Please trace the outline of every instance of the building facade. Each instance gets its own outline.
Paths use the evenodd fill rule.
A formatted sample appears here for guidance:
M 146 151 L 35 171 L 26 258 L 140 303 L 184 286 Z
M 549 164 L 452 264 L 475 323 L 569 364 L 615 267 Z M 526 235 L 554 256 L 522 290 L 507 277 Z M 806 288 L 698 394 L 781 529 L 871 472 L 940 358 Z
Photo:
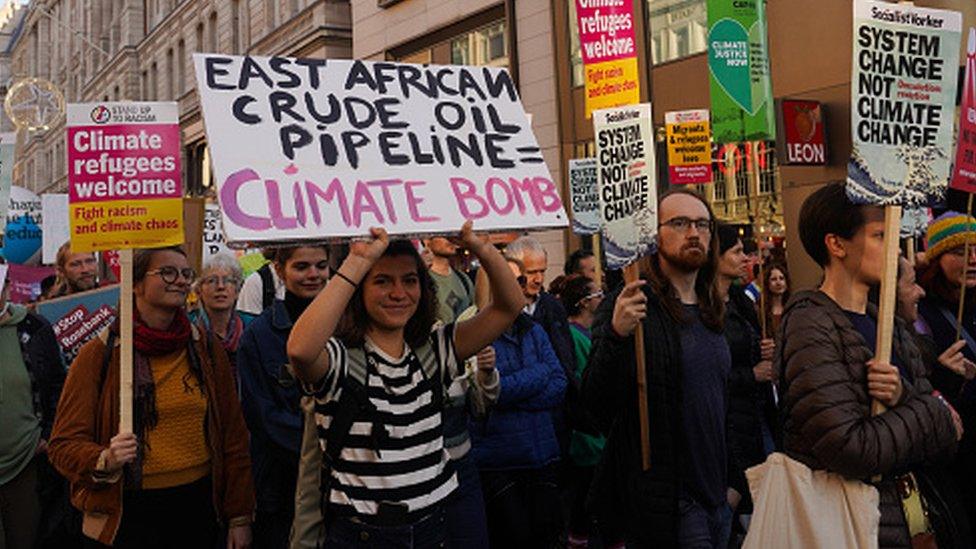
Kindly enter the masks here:
M 342 0 L 34 0 L 27 7 L 23 28 L 11 51 L 11 70 L 6 87 L 24 77 L 39 77 L 52 81 L 62 92 L 66 102 L 122 101 L 127 100 L 178 101 L 183 147 L 184 190 L 191 195 L 207 195 L 213 186 L 191 55 L 195 52 L 347 58 L 351 55 L 350 4 Z M 67 191 L 67 174 L 63 119 L 45 132 L 20 131 L 13 183 L 38 193 Z
M 206 143 L 195 88 L 190 54 L 197 51 L 288 55 L 308 57 L 380 59 L 419 63 L 507 66 L 513 76 L 552 175 L 567 198 L 566 166 L 569 160 L 594 154 L 592 121 L 585 117 L 583 75 L 573 0 L 181 0 L 32 0 L 9 52 L 10 77 L 0 81 L 0 87 L 31 75 L 53 80 L 69 102 L 130 99 L 179 101 L 184 147 L 185 188 L 189 194 L 202 195 L 212 188 Z M 824 182 L 844 179 L 850 147 L 849 124 L 851 33 L 851 0 L 767 0 L 768 45 L 774 97 L 821 101 L 827 116 L 828 163 L 813 167 L 777 165 L 774 142 L 713 145 L 713 182 L 699 187 L 721 218 L 801 250 L 795 226 L 801 201 Z M 706 0 L 632 0 L 635 15 L 642 101 L 651 99 L 660 143 L 657 150 L 659 190 L 667 188 L 666 153 L 663 142 L 664 112 L 709 107 Z M 20 135 L 14 183 L 39 192 L 64 191 L 66 175 L 63 124 L 48 131 Z M 577 247 L 590 247 L 592 242 L 559 230 L 539 234 L 550 253 L 550 279 L 560 272 L 565 254 Z M 965 28 L 976 24 L 976 3 L 971 0 L 916 0 L 916 5 L 962 11 Z M 791 253 L 788 260 L 800 286 L 815 284 L 818 271 L 803 253 Z M 746 152 L 757 147 L 758 159 Z

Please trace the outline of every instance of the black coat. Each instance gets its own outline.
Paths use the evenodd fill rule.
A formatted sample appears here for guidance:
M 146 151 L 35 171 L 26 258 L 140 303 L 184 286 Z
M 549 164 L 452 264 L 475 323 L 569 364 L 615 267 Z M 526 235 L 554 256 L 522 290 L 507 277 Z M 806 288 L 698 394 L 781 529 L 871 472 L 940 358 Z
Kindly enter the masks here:
M 760 335 L 758 320 L 753 303 L 739 287 L 730 287 L 724 327 L 731 354 L 732 364 L 729 382 L 728 442 L 734 458 L 735 474 L 740 485 L 745 485 L 744 470 L 763 462 L 765 458 L 762 436 L 762 421 L 769 426 L 775 441 L 778 421 L 773 396 L 773 385 L 768 382 L 757 382 L 752 368 L 761 360 Z M 751 508 L 751 499 L 747 491 L 741 494 L 743 498 L 739 511 L 746 512 Z
M 679 519 L 678 504 L 682 475 L 688 450 L 683 442 L 682 423 L 682 351 L 680 341 L 680 327 L 665 311 L 658 297 L 645 286 L 643 290 L 648 297 L 647 316 L 643 322 L 645 354 L 644 363 L 647 379 L 650 452 L 650 470 L 642 471 L 640 436 L 633 337 L 621 338 L 614 333 L 611 324 L 614 305 L 619 289 L 605 299 L 598 310 L 593 329 L 593 345 L 581 388 L 582 402 L 587 411 L 604 429 L 607 439 L 603 457 L 596 470 L 588 501 L 588 509 L 606 531 L 622 533 L 628 547 L 677 547 Z M 736 484 L 730 475 L 732 486 L 741 492 L 747 488 Z
M 40 417 L 42 430 L 41 438 L 48 440 L 52 428 L 58 403 L 66 376 L 66 370 L 59 346 L 50 322 L 38 315 L 28 311 L 26 317 L 16 326 L 24 362 L 30 374 L 35 412 Z
M 976 470 L 973 465 L 976 458 L 976 382 L 967 383 L 964 378 L 938 363 L 938 357 L 955 342 L 957 304 L 946 302 L 933 292 L 925 297 L 919 304 L 919 317 L 928 328 L 925 335 L 916 334 L 916 339 L 932 386 L 950 401 L 960 415 L 964 425 L 964 433 L 953 462 L 944 472 L 948 484 L 955 488 L 961 498 L 961 508 L 970 527 L 976 523 Z M 976 337 L 976 314 L 971 310 L 965 310 L 963 317 L 963 325 L 971 337 Z M 964 356 L 971 361 L 976 361 L 976 350 L 967 344 L 962 349 Z M 947 312 L 951 321 L 947 319 L 943 311 Z

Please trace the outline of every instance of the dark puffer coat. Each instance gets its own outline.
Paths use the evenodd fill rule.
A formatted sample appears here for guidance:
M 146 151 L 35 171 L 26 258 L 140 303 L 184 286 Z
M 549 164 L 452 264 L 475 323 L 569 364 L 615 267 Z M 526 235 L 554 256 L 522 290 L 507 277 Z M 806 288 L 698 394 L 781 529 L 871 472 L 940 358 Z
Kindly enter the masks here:
M 740 287 L 729 287 L 729 299 L 727 303 L 724 330 L 731 354 L 732 364 L 729 380 L 728 442 L 734 459 L 734 474 L 740 478 L 733 479 L 745 485 L 744 470 L 763 462 L 766 457 L 763 442 L 762 425 L 764 421 L 769 428 L 775 442 L 777 438 L 778 419 L 773 397 L 773 387 L 770 382 L 757 382 L 752 368 L 761 360 L 760 343 L 760 328 L 753 304 Z M 752 502 L 747 490 L 737 510 L 742 513 L 751 512 Z
M 955 430 L 948 407 L 934 396 L 912 337 L 899 323 L 895 326 L 893 352 L 914 374 L 913 384 L 903 379 L 903 395 L 896 406 L 875 417 L 870 415 L 871 401 L 867 388 L 867 362 L 875 355 L 846 315 L 831 298 L 821 292 L 800 292 L 792 298 L 784 311 L 782 344 L 777 351 L 776 364 L 781 373 L 784 416 L 784 444 L 787 454 L 816 470 L 829 470 L 854 479 L 869 479 L 876 475 L 884 475 L 877 487 L 880 495 L 879 545 L 882 549 L 907 548 L 911 545 L 894 478 L 898 474 L 937 462 L 948 462 L 956 448 Z M 869 305 L 868 313 L 875 318 L 878 311 Z

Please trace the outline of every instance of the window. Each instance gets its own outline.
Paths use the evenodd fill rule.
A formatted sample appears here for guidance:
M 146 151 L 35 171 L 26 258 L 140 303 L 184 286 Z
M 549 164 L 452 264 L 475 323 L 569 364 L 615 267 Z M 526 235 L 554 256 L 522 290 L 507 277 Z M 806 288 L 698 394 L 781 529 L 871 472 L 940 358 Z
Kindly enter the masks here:
M 430 64 L 432 61 L 432 50 L 428 48 L 429 49 L 424 49 L 411 54 L 406 55 L 398 60 L 398 62 L 420 64 Z
M 185 42 L 181 39 L 178 43 L 177 56 L 176 62 L 177 66 L 177 94 L 182 95 L 186 90 L 185 76 L 186 60 Z
M 173 100 L 175 96 L 174 84 L 175 80 L 175 74 L 174 53 L 172 48 L 167 50 L 166 57 L 166 100 Z
M 727 180 L 725 175 L 717 173 L 713 175 L 713 180 L 714 192 L 713 197 L 715 201 L 725 201 L 727 198 Z
M 240 0 L 231 0 L 231 21 L 232 43 L 232 53 L 236 54 L 241 52 L 241 36 L 240 29 L 241 25 L 240 10 Z
M 675 30 L 674 33 L 674 50 L 678 58 L 684 57 L 688 55 L 690 51 L 690 40 L 688 27 L 683 27 Z
M 660 64 L 703 52 L 707 50 L 707 13 L 705 0 L 646 0 L 647 4 L 653 64 Z
M 158 70 L 157 63 L 153 62 L 151 65 L 150 74 L 150 78 L 148 99 L 151 101 L 157 100 L 158 88 Z
M 498 21 L 480 29 L 469 32 L 451 40 L 451 64 L 484 65 L 502 67 L 508 67 L 508 49 L 507 29 L 505 21 Z
M 207 52 L 204 42 L 204 26 L 203 22 L 198 22 L 196 29 L 196 52 Z
M 738 198 L 744 198 L 750 196 L 749 187 L 749 171 L 740 169 L 734 172 L 736 196 Z
M 209 20 L 209 52 L 214 53 L 218 52 L 217 23 L 217 14 L 215 11 L 210 13 Z

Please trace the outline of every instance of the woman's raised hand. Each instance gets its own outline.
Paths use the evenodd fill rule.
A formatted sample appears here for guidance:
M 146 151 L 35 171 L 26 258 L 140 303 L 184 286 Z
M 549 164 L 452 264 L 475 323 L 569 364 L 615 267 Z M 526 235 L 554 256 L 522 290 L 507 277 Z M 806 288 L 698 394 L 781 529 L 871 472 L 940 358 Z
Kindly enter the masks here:
M 476 252 L 478 249 L 484 242 L 473 230 L 473 220 L 466 220 L 459 231 L 458 236 L 452 239 L 457 244 L 472 252 Z
M 354 256 L 359 257 L 367 261 L 371 264 L 376 262 L 382 255 L 386 249 L 389 243 L 389 237 L 386 230 L 381 227 L 372 227 L 370 230 L 371 240 L 358 240 L 350 243 L 350 256 Z

